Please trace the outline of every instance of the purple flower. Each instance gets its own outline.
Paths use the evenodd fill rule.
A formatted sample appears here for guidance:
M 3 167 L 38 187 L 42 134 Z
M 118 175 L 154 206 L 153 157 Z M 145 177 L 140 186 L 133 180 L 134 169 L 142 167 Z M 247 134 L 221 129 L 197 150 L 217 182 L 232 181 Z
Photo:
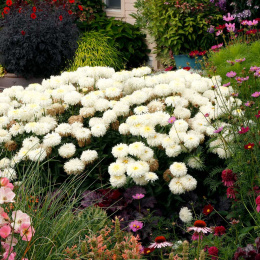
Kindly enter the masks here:
M 260 96 L 260 92 L 256 92 L 251 95 L 253 97 L 259 97 Z
M 229 72 L 225 75 L 230 78 L 232 78 L 236 76 L 237 75 L 236 72 L 232 71 Z
M 223 84 L 224 87 L 228 87 L 231 83 L 229 82 L 225 84 Z
M 229 12 L 227 16 L 223 16 L 223 20 L 229 22 L 235 19 L 235 17 L 231 15 L 230 14 Z
M 212 25 L 210 25 L 210 26 L 207 30 L 208 33 L 214 33 L 215 29 L 216 28 Z
M 134 221 L 129 224 L 129 228 L 134 232 L 138 232 L 137 231 L 143 228 L 143 223 L 139 221 L 135 221 L 137 220 Z
M 132 196 L 134 200 L 135 199 L 139 199 L 138 200 L 143 198 L 146 196 L 143 194 L 136 194 Z
M 212 133 L 219 133 L 223 130 L 223 126 L 221 127 L 220 127 L 216 130 Z
M 168 123 L 173 124 L 176 120 L 176 118 L 175 117 L 171 117 L 168 119 Z
M 246 60 L 246 58 L 242 58 L 234 60 L 239 63 L 240 63 Z

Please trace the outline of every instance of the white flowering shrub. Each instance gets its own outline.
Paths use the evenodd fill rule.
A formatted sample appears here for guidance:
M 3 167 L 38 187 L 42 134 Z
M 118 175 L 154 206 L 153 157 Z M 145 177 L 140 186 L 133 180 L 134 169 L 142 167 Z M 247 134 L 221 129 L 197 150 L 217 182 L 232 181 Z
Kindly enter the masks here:
M 138 68 L 131 71 L 115 72 L 113 68 L 99 67 L 83 67 L 74 72 L 65 72 L 60 75 L 43 80 L 42 84 L 31 84 L 26 88 L 15 86 L 4 90 L 0 95 L 0 143 L 6 154 L 0 161 L 0 177 L 6 177 L 12 180 L 18 176 L 16 170 L 33 162 L 37 162 L 50 169 L 52 175 L 56 178 L 64 179 L 64 173 L 71 175 L 80 174 L 92 169 L 96 162 L 101 161 L 98 167 L 92 171 L 85 180 L 89 184 L 96 180 L 101 180 L 103 184 L 109 180 L 113 187 L 122 187 L 134 184 L 141 185 L 169 185 L 169 190 L 174 194 L 180 194 L 194 190 L 197 186 L 197 178 L 191 174 L 204 168 L 202 148 L 210 136 L 214 139 L 209 145 L 214 155 L 213 162 L 218 157 L 225 159 L 229 156 L 224 137 L 232 141 L 232 135 L 227 128 L 228 124 L 222 120 L 227 106 L 236 117 L 242 113 L 235 108 L 241 104 L 240 100 L 232 96 L 233 91 L 232 87 L 221 87 L 221 79 L 217 77 L 211 79 L 183 70 L 166 72 L 151 76 L 151 69 L 147 67 Z M 219 136 L 218 127 L 223 127 Z M 217 87 L 212 88 L 214 81 Z

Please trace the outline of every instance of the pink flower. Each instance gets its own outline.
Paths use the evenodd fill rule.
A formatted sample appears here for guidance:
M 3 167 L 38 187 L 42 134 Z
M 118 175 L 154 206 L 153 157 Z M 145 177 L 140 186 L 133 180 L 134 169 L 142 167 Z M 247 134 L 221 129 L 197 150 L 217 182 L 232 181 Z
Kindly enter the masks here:
M 249 127 L 243 128 L 245 127 L 241 127 L 241 131 L 238 131 L 239 134 L 243 134 L 248 132 L 250 129 Z
M 234 60 L 238 63 L 240 63 L 246 60 L 246 58 L 242 58 Z
M 161 248 L 169 246 L 170 246 L 174 245 L 170 242 L 167 242 L 165 237 L 163 236 L 159 236 L 155 238 L 155 242 L 150 245 L 149 248 Z
M 134 221 L 130 223 L 129 226 L 132 231 L 135 232 L 143 228 L 143 223 L 139 221 Z
M 259 77 L 260 77 L 260 69 L 258 69 L 254 74 L 254 76 Z
M 195 232 L 194 233 L 191 238 L 193 241 L 198 240 L 202 240 L 204 236 L 203 237 L 203 233 L 199 233 Z
M 247 22 L 247 20 L 244 20 L 240 23 L 243 25 L 247 25 L 248 20 Z
M 247 101 L 244 105 L 248 107 L 252 106 L 251 105 L 249 101 Z
M 227 16 L 223 16 L 223 20 L 228 22 L 233 20 L 236 18 L 234 16 L 230 15 L 230 14 L 229 12 Z
M 231 83 L 229 82 L 225 84 L 223 84 L 224 87 L 228 87 Z
M 236 193 L 237 193 L 234 188 L 235 187 L 228 187 L 227 190 L 227 198 L 237 199 L 236 198 Z
M 256 201 L 257 208 L 256 209 L 258 213 L 260 210 L 260 196 L 258 196 L 255 201 Z
M 12 247 L 15 246 L 18 242 L 18 241 L 13 235 L 9 235 L 6 239 L 5 242 L 0 243 L 4 246 L 2 247 L 7 246 L 11 247 L 10 246 Z
M 234 61 L 228 60 L 226 62 L 232 65 L 236 64 L 235 63 Z
M 20 234 L 22 238 L 22 240 L 26 241 L 30 241 L 35 232 L 33 228 L 30 224 L 31 223 L 22 223 L 20 227 Z
M 14 252 L 10 254 L 8 251 L 4 253 L 3 256 L 3 260 L 7 260 L 5 259 L 11 260 L 15 260 L 16 253 Z
M 143 194 L 136 194 L 131 197 L 134 199 L 138 199 L 138 200 L 143 198 L 146 196 Z
M 12 218 L 14 222 L 11 224 L 15 231 L 16 232 L 20 232 L 20 228 L 23 223 L 26 223 L 30 225 L 31 221 L 30 222 L 30 217 L 25 213 L 24 213 L 20 210 L 16 211 L 13 211 L 12 214 Z
M 188 227 L 187 231 L 189 232 L 190 231 L 194 231 L 196 233 L 203 233 L 205 234 L 209 232 L 212 233 L 212 230 L 210 228 L 206 227 L 206 225 L 205 221 L 201 220 L 198 220 L 194 222 L 194 226 L 192 227 Z
M 6 225 L 0 228 L 0 236 L 5 239 L 6 238 L 10 235 L 11 231 L 11 227 L 8 225 Z
M 259 97 L 260 96 L 260 92 L 256 92 L 251 95 L 253 97 Z
M 234 174 L 233 171 L 230 169 L 226 169 L 222 171 L 222 175 L 221 176 L 223 184 L 227 187 L 229 187 L 233 186 L 234 182 L 235 183 L 237 179 L 235 172 Z
M 220 236 L 225 234 L 226 230 L 227 229 L 223 226 L 216 226 L 214 229 L 214 235 L 216 236 Z
M 176 118 L 175 117 L 171 117 L 168 119 L 168 123 L 173 124 L 176 120 Z
M 250 71 L 255 71 L 260 70 L 260 67 L 255 66 L 251 66 L 250 69 Z
M 236 72 L 232 71 L 229 72 L 225 75 L 230 78 L 235 77 L 237 75 Z
M 207 113 L 203 116 L 208 117 L 209 117 L 209 113 Z
M 235 23 L 231 23 L 227 24 L 228 23 L 225 24 L 228 31 L 230 32 L 234 32 L 235 30 Z
M 5 178 L 1 178 L 0 181 L 0 185 L 3 187 L 7 187 L 11 189 L 12 191 L 14 187 L 12 183 L 9 182 L 8 178 L 4 177 Z
M 256 20 L 252 20 L 254 21 L 247 21 L 247 25 L 250 26 L 257 25 L 258 23 L 258 21 Z
M 222 34 L 223 34 L 223 30 L 219 30 L 216 32 L 216 36 L 218 36 Z
M 220 127 L 216 130 L 212 133 L 219 133 L 223 130 L 223 126 L 221 127 Z
M 0 204 L 14 202 L 15 193 L 13 192 L 12 191 L 10 188 L 5 187 L 1 187 L 0 190 Z

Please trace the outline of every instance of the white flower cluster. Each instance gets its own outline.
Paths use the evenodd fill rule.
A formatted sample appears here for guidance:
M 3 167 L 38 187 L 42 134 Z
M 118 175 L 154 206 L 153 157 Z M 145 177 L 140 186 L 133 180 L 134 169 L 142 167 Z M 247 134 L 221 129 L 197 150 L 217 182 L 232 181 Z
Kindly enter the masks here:
M 130 177 L 136 184 L 143 185 L 155 181 L 158 177 L 150 165 L 155 165 L 154 148 L 164 149 L 167 156 L 173 158 L 182 153 L 192 154 L 200 144 L 204 142 L 205 136 L 214 136 L 218 137 L 211 145 L 212 151 L 222 158 L 229 157 L 228 148 L 222 138 L 233 139 L 232 135 L 228 130 L 228 125 L 220 122 L 227 106 L 238 117 L 237 107 L 241 104 L 240 100 L 229 95 L 234 92 L 232 87 L 221 87 L 221 79 L 215 78 L 218 83 L 219 87 L 212 88 L 213 83 L 211 79 L 184 70 L 180 70 L 151 75 L 151 69 L 147 67 L 138 68 L 131 71 L 125 71 L 115 72 L 113 68 L 103 67 L 83 67 L 74 72 L 65 72 L 58 76 L 53 76 L 48 79 L 43 80 L 42 84 L 31 84 L 26 88 L 15 86 L 4 90 L 0 95 L 0 145 L 9 151 L 15 152 L 13 157 L 0 162 L 0 177 L 15 176 L 14 166 L 22 161 L 43 161 L 57 154 L 67 160 L 64 165 L 64 169 L 67 174 L 78 174 L 84 171 L 86 165 L 94 162 L 99 156 L 91 144 L 91 140 L 96 140 L 105 136 L 108 130 L 118 131 L 122 138 L 121 142 L 130 136 L 143 141 L 126 144 L 120 143 L 113 147 L 112 154 L 117 160 L 109 166 L 110 181 L 113 186 L 122 187 Z M 169 187 L 173 193 L 178 194 L 196 187 L 194 178 L 172 165 L 171 170 L 174 177 Z M 190 159 L 187 165 L 192 168 L 202 168 L 199 159 L 194 160 Z M 220 126 L 225 126 L 220 136 L 213 132 Z M 71 116 L 66 122 L 60 117 L 64 113 Z M 177 119 L 167 131 L 170 120 L 173 116 Z M 77 152 L 78 147 L 85 150 L 79 156 Z

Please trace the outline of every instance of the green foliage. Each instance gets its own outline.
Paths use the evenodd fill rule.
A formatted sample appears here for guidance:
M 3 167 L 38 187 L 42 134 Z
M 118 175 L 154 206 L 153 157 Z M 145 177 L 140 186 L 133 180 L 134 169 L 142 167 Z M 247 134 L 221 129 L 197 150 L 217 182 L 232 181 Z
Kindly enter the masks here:
M 222 19 L 220 12 L 208 1 L 196 1 L 189 4 L 181 2 L 178 4 L 171 2 L 165 5 L 164 1 L 156 0 L 152 0 L 146 1 L 142 0 L 138 0 L 134 6 L 138 9 L 137 14 L 131 15 L 137 20 L 137 24 L 142 28 L 148 31 L 150 35 L 154 38 L 155 43 L 157 44 L 156 51 L 158 58 L 162 60 L 169 56 L 169 52 L 176 54 L 188 53 L 194 50 L 207 50 L 215 41 L 213 34 L 206 33 L 209 26 L 209 20 L 212 25 L 218 24 L 218 21 Z
M 105 35 L 109 37 L 109 44 L 116 47 L 120 52 L 126 61 L 124 66 L 128 69 L 141 66 L 149 59 L 147 54 L 151 51 L 147 47 L 145 40 L 146 35 L 142 33 L 138 27 L 125 22 L 119 20 L 115 20 L 115 18 L 102 17 L 93 22 L 88 26 L 84 27 L 80 27 L 81 29 L 92 30 L 96 31 Z
M 245 71 L 249 70 L 251 66 L 260 66 L 260 62 L 259 58 L 260 52 L 260 40 L 256 41 L 251 44 L 243 43 L 237 43 L 233 45 L 230 45 L 222 49 L 218 52 L 211 52 L 208 56 L 208 61 L 211 66 L 208 66 L 206 69 L 209 74 L 213 75 L 213 68 L 215 75 L 220 75 L 222 78 L 222 82 L 225 83 L 235 81 L 227 77 L 226 74 L 227 72 L 234 71 L 236 72 L 238 76 L 243 76 Z M 252 93 L 258 89 L 256 85 L 254 88 L 254 80 L 252 76 L 247 83 L 248 87 L 239 87 L 240 97 L 247 99 Z M 234 60 L 239 59 L 242 58 L 246 58 L 245 62 L 239 63 Z M 234 65 L 229 64 L 226 60 L 230 60 L 235 62 Z M 236 84 L 232 84 L 233 86 Z
M 78 45 L 78 49 L 76 51 L 74 59 L 67 70 L 69 71 L 73 71 L 77 70 L 77 68 L 85 66 L 105 66 L 112 67 L 116 70 L 119 70 L 123 68 L 123 60 L 120 53 L 115 47 L 110 45 L 109 40 L 111 38 L 101 33 L 92 31 L 91 32 L 87 32 L 83 34 L 80 38 Z

